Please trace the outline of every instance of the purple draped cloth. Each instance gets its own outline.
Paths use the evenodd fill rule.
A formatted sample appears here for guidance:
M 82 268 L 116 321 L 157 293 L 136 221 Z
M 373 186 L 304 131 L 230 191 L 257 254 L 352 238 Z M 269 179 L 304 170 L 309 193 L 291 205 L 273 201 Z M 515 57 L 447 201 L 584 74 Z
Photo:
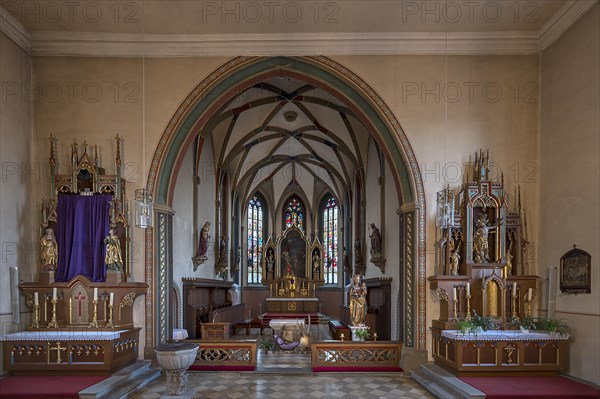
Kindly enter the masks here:
M 76 195 L 59 195 L 57 209 L 57 224 L 58 264 L 55 281 L 65 282 L 80 274 L 95 282 L 104 282 L 106 277 L 104 238 L 109 234 L 109 215 L 111 195 L 82 196 Z

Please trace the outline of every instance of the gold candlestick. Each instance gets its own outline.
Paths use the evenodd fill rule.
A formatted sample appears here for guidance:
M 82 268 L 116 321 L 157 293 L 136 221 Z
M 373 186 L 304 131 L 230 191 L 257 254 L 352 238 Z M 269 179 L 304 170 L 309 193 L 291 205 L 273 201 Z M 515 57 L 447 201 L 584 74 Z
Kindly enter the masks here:
M 340 340 L 343 341 L 344 341 L 344 335 L 342 332 L 340 335 Z
M 458 318 L 458 311 L 457 307 L 458 303 L 458 299 L 454 298 L 453 301 L 453 314 L 454 320 L 457 320 Z
M 465 319 L 467 320 L 471 320 L 471 317 L 470 312 L 471 314 L 470 303 L 471 295 L 466 295 L 466 315 Z
M 92 328 L 93 327 L 97 328 L 99 327 L 97 318 L 98 310 L 98 301 L 99 300 L 95 299 L 93 301 L 93 318 L 88 327 L 88 328 Z
M 47 328 L 58 328 L 58 325 L 56 311 L 56 307 L 58 300 L 58 298 L 51 300 L 52 306 L 52 316 L 51 320 L 48 324 Z
M 108 320 L 106 324 L 106 327 L 113 328 L 115 327 L 112 320 L 113 316 L 113 305 L 109 305 L 108 312 Z
M 375 341 L 377 341 L 378 337 L 377 333 L 375 332 L 373 335 L 374 342 Z
M 516 320 L 520 319 L 519 318 L 516 311 L 516 302 L 517 296 L 515 295 L 511 295 L 512 305 L 512 319 Z
M 40 328 L 39 319 L 40 314 L 39 316 L 40 305 L 38 304 L 33 306 L 34 308 L 34 318 L 31 327 L 32 329 L 36 328 L 34 329 Z

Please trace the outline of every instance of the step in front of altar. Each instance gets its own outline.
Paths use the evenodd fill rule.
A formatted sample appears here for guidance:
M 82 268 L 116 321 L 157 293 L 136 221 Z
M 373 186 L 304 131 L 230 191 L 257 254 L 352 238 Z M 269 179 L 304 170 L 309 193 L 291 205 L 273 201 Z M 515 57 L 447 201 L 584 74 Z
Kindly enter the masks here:
M 161 369 L 157 368 L 151 368 L 151 362 L 148 360 L 138 360 L 133 364 L 122 369 L 116 372 L 106 379 L 84 390 L 79 392 L 79 398 L 84 399 L 127 398 L 140 390 L 161 376 Z
M 27 331 L 4 335 L 0 337 L 3 347 L 4 369 L 15 374 L 32 374 L 39 373 L 62 374 L 108 374 L 135 362 L 137 358 L 140 327 L 126 330 L 113 331 L 87 330 L 57 331 L 51 330 Z

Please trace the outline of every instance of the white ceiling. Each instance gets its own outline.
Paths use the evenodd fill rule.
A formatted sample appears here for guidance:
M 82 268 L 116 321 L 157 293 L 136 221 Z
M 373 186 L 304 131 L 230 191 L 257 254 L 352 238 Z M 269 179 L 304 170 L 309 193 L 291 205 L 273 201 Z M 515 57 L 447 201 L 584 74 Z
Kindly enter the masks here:
M 0 29 L 33 55 L 138 56 L 269 55 L 404 54 L 530 54 L 543 50 L 599 0 L 576 0 L 426 1 L 362 0 L 259 2 L 251 1 L 140 0 L 136 1 L 107 1 L 87 0 L 72 2 L 17 0 L 0 0 Z
M 352 112 L 345 107 L 340 99 L 316 89 L 308 83 L 288 77 L 275 77 L 262 82 L 240 93 L 220 110 L 202 131 L 212 133 L 215 155 L 219 161 L 219 167 L 230 170 L 230 181 L 245 201 L 258 188 L 263 188 L 266 193 L 272 193 L 277 203 L 290 184 L 296 184 L 311 202 L 316 191 L 325 189 L 340 198 L 344 198 L 344 193 L 350 186 L 356 170 L 365 167 L 367 146 L 360 146 L 353 144 L 368 141 L 369 133 Z M 297 113 L 294 121 L 287 121 L 284 114 L 291 111 Z M 347 125 L 342 122 L 341 113 L 352 121 Z

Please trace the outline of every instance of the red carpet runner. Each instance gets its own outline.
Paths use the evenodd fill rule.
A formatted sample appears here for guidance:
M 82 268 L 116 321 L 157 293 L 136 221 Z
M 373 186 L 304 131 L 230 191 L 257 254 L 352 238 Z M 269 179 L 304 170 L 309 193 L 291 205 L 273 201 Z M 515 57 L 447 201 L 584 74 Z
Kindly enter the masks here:
M 524 376 L 504 377 L 460 377 L 461 380 L 481 391 L 486 394 L 486 399 L 517 399 L 521 398 L 532 399 L 570 398 L 577 399 L 600 399 L 600 391 L 588 386 L 566 378 L 558 376 L 532 376 L 528 377 Z
M 99 382 L 107 378 L 107 376 L 10 376 L 0 379 L 0 399 L 32 399 L 37 398 L 42 399 L 58 399 L 79 398 L 78 392 Z

